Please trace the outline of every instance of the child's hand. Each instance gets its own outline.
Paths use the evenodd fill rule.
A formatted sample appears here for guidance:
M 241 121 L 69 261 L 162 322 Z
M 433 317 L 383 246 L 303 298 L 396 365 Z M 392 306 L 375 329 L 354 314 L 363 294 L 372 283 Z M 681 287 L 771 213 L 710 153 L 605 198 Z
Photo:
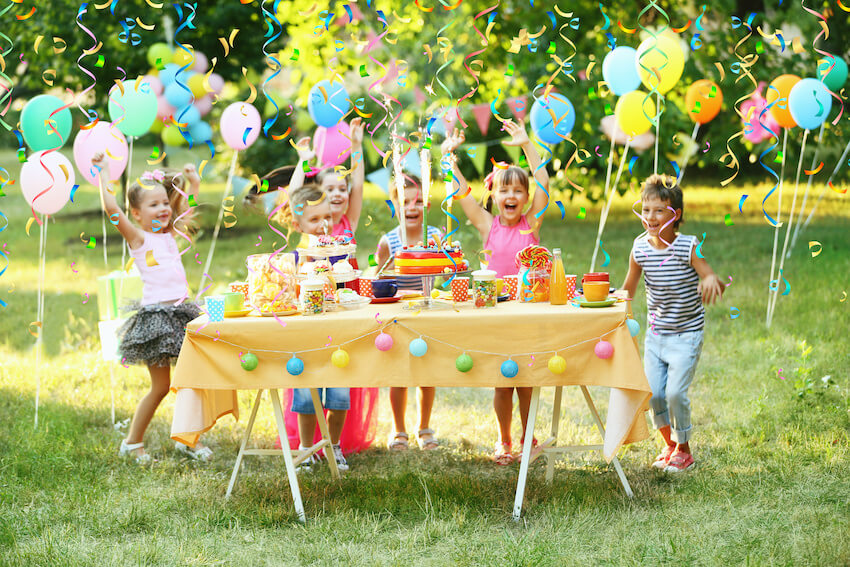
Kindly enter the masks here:
M 315 156 L 314 152 L 310 149 L 310 137 L 306 137 L 299 139 L 295 146 L 299 158 L 299 162 L 307 161 L 311 160 Z
M 200 183 L 200 177 L 194 165 L 190 163 L 185 164 L 182 173 L 185 180 L 190 184 L 197 187 Z
M 700 293 L 703 303 L 711 304 L 720 299 L 724 290 L 723 284 L 715 274 L 710 274 L 699 282 L 698 287 L 698 292 Z
M 103 152 L 97 152 L 92 158 L 92 164 L 100 170 L 106 169 L 106 161 L 105 156 Z
M 358 145 L 362 146 L 364 131 L 364 126 L 362 118 L 358 117 L 351 120 L 350 125 L 350 138 L 352 146 Z
M 526 131 L 524 125 L 515 123 L 513 120 L 506 120 L 504 123 L 504 128 L 511 136 L 511 140 L 505 144 L 511 146 L 522 146 L 531 142 Z
M 448 135 L 442 144 L 441 148 L 443 154 L 453 153 L 465 140 L 465 135 L 463 131 L 455 128 L 452 134 Z

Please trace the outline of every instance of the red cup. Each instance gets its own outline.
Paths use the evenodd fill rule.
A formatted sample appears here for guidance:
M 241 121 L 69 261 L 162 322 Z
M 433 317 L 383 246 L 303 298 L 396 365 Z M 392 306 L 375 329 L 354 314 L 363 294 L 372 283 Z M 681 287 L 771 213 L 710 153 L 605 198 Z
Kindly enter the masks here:
M 503 277 L 504 285 L 510 296 L 510 300 L 517 300 L 519 283 L 518 275 L 507 275 Z
M 587 282 L 609 282 L 609 274 L 606 272 L 593 272 L 587 273 L 582 277 L 582 283 Z
M 575 291 L 577 275 L 566 275 L 567 299 L 568 301 L 572 300 L 575 296 Z

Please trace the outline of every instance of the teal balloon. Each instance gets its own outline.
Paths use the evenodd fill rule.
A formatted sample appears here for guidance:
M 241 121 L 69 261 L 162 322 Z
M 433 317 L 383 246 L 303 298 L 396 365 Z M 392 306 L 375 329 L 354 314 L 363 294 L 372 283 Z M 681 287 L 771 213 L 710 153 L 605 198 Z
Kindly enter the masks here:
M 832 91 L 839 92 L 844 85 L 848 77 L 848 66 L 844 59 L 840 57 L 830 56 L 830 57 L 819 60 L 817 70 L 817 77 Z
M 199 142 L 203 143 L 212 139 L 213 133 L 211 126 L 207 122 L 199 121 L 189 127 L 189 134 L 193 140 L 193 142 Z
M 637 71 L 637 52 L 634 48 L 627 46 L 620 46 L 609 52 L 604 58 L 602 68 L 603 77 L 613 93 L 619 97 L 635 90 L 640 87 L 641 83 L 640 77 Z
M 803 129 L 812 130 L 818 128 L 827 118 L 831 110 L 832 98 L 824 83 L 814 78 L 805 78 L 796 83 L 788 95 L 788 107 L 794 121 Z
M 51 95 L 38 95 L 27 102 L 22 111 L 20 117 L 23 136 L 32 153 L 44 150 L 49 150 L 61 148 L 67 140 L 70 134 L 72 122 L 71 113 L 67 108 L 51 116 L 53 112 L 65 105 L 59 98 Z M 46 124 L 45 121 L 53 121 Z
M 631 336 L 634 337 L 638 335 L 640 331 L 640 324 L 636 320 L 629 318 L 626 322 L 629 331 Z
M 427 353 L 428 347 L 427 342 L 420 338 L 416 338 L 411 341 L 409 345 L 409 350 L 411 355 L 418 357 L 422 357 Z
M 139 78 L 137 86 L 137 80 L 123 80 L 123 94 L 117 85 L 111 89 L 108 102 L 108 111 L 111 120 L 123 134 L 127 136 L 138 137 L 148 132 L 156 118 L 158 106 L 157 98 L 150 84 Z

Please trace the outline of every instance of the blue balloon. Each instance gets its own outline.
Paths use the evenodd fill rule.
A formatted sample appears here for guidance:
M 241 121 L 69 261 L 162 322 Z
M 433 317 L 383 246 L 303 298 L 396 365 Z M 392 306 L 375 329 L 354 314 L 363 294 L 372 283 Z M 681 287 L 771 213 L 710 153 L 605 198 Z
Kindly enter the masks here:
M 211 126 L 207 122 L 199 121 L 189 127 L 189 134 L 194 142 L 205 142 L 212 139 L 213 133 Z
M 174 115 L 175 120 L 180 123 L 185 123 L 189 127 L 201 121 L 200 111 L 194 105 L 185 105 L 177 111 Z
M 531 107 L 531 125 L 532 129 L 539 139 L 548 144 L 556 144 L 562 142 L 571 131 L 575 123 L 576 116 L 573 105 L 565 96 L 555 93 L 551 93 L 546 97 L 538 98 Z
M 412 356 L 421 357 L 427 353 L 428 347 L 427 342 L 420 338 L 416 338 L 411 341 L 409 345 L 409 350 Z
M 289 373 L 294 376 L 300 375 L 304 369 L 304 364 L 302 360 L 296 357 L 292 357 L 286 364 L 286 368 Z
M 640 325 L 635 319 L 629 318 L 626 322 L 629 331 L 631 336 L 634 337 L 638 335 L 640 331 Z
M 803 129 L 812 130 L 820 126 L 827 118 L 830 112 L 832 104 L 832 98 L 825 84 L 815 78 L 805 78 L 796 83 L 788 95 L 789 110 L 796 123 Z
M 337 124 L 350 109 L 350 101 L 349 96 L 343 84 L 339 81 L 332 84 L 326 79 L 318 83 L 311 89 L 308 99 L 308 110 L 311 117 L 317 125 L 328 128 Z
M 609 52 L 604 58 L 602 68 L 603 77 L 612 92 L 618 97 L 638 89 L 641 83 L 637 69 L 637 52 L 634 48 L 626 46 L 620 46 Z
M 176 82 L 173 82 L 165 88 L 164 95 L 168 103 L 172 105 L 175 108 L 181 108 L 191 103 L 192 99 L 192 93 L 187 87 Z
M 159 73 L 159 78 L 163 86 L 166 87 L 174 82 L 175 82 L 177 74 L 180 70 L 180 66 L 174 63 L 166 64 L 163 69 Z M 181 73 L 181 80 L 183 80 L 183 77 Z
M 507 360 L 501 364 L 501 372 L 504 377 L 508 378 L 512 378 L 517 375 L 519 370 L 518 365 L 515 361 L 511 360 Z

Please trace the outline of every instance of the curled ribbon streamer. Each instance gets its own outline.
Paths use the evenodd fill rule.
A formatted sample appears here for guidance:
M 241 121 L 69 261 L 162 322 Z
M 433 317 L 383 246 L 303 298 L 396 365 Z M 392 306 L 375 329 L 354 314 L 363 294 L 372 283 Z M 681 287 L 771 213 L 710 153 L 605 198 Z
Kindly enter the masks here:
M 91 48 L 83 50 L 80 56 L 76 60 L 77 64 L 81 71 L 92 79 L 92 83 L 79 94 L 77 101 L 82 100 L 88 92 L 95 88 L 97 80 L 95 75 L 81 64 L 82 59 L 88 55 L 93 55 L 99 48 L 100 43 L 92 32 L 82 24 L 82 16 L 87 13 L 86 3 L 82 3 L 75 19 L 77 26 L 83 30 L 88 36 L 92 38 L 93 43 Z M 85 111 L 79 101 L 76 106 L 88 117 L 90 122 L 96 121 L 98 116 L 95 110 Z
M 176 29 L 173 37 L 174 41 L 179 47 L 189 55 L 189 60 L 185 65 L 180 68 L 175 76 L 175 82 L 181 88 L 190 94 L 190 103 L 184 107 L 177 118 L 177 120 L 182 122 L 195 100 L 194 94 L 185 82 L 180 79 L 184 71 L 192 67 L 195 61 L 194 50 L 191 45 L 181 43 L 178 38 L 179 33 L 186 28 L 191 29 L 196 29 L 193 21 L 195 16 L 196 5 L 184 3 L 184 6 L 190 11 L 184 19 L 183 11 L 179 4 L 175 3 L 173 5 L 178 14 L 179 23 Z M 193 141 L 187 130 L 178 127 L 178 131 L 187 142 L 190 149 L 193 147 Z
M 274 115 L 265 121 L 263 128 L 264 135 L 268 137 L 268 133 L 270 129 L 276 122 L 279 116 L 279 107 L 273 96 L 270 95 L 266 88 L 267 83 L 273 79 L 281 72 L 282 68 L 280 61 L 267 50 L 268 45 L 280 37 L 282 30 L 281 22 L 277 19 L 276 14 L 280 0 L 274 0 L 272 12 L 269 12 L 266 8 L 266 4 L 267 0 L 263 0 L 262 5 L 262 10 L 264 19 L 268 27 L 264 37 L 269 39 L 263 44 L 262 49 L 270 67 L 274 72 L 264 80 L 261 88 L 266 99 L 272 103 L 275 109 Z M 276 33 L 274 25 L 277 27 Z
M 829 30 L 826 17 L 820 13 L 805 6 L 804 0 L 801 0 L 801 5 L 803 9 L 820 19 L 819 23 L 822 29 L 820 33 L 812 40 L 812 44 L 813 50 L 824 57 L 827 61 L 832 60 L 834 61 L 835 55 L 819 49 L 815 45 L 822 35 L 827 40 L 829 36 Z M 832 123 L 834 125 L 838 125 L 840 119 L 844 111 L 844 101 L 840 96 L 827 87 L 827 89 L 831 96 L 837 100 L 840 106 L 840 111 Z M 825 71 L 824 76 L 834 67 L 834 63 Z M 816 101 L 820 104 L 820 101 Z
M 12 94 L 14 82 L 5 72 L 5 60 L 14 48 L 14 43 L 9 36 L 4 33 L 0 28 L 0 38 L 8 43 L 8 47 L 0 52 L 0 61 L 4 62 L 0 69 L 0 86 L 5 90 L 0 97 L 0 104 L 3 108 L 0 111 L 0 123 L 8 132 L 14 128 L 3 119 L 11 105 L 12 99 Z M 14 4 L 10 2 L 7 6 L 0 11 L 0 19 L 12 8 Z
M 660 76 L 657 72 L 667 66 L 669 59 L 666 54 L 657 47 L 658 43 L 657 39 L 660 34 L 669 29 L 670 19 L 666 12 L 657 4 L 656 0 L 649 0 L 648 4 L 639 14 L 637 22 L 640 28 L 652 37 L 652 46 L 641 55 L 637 62 L 642 69 L 656 77 L 657 83 L 650 80 L 650 90 L 646 95 L 645 99 L 651 99 L 654 93 L 658 102 L 656 116 L 649 116 L 644 109 L 645 103 L 641 109 L 644 115 L 655 128 L 657 134 L 659 118 L 662 111 L 660 102 L 662 95 L 657 87 L 660 86 Z M 653 8 L 664 18 L 665 24 L 657 33 L 653 30 L 644 26 L 641 22 L 643 16 Z M 664 63 L 656 69 L 651 69 L 643 64 L 642 60 L 646 55 L 653 51 L 660 53 L 664 59 Z
M 479 76 L 471 68 L 467 63 L 468 60 L 485 52 L 489 44 L 487 37 L 481 33 L 475 24 L 475 20 L 487 14 L 492 12 L 498 7 L 498 3 L 480 12 L 472 19 L 472 27 L 481 39 L 481 43 L 484 48 L 480 50 L 472 52 L 463 59 L 463 66 L 475 81 L 475 86 L 458 100 L 458 105 L 464 100 L 474 95 L 480 85 Z M 480 60 L 476 60 L 471 63 L 473 64 L 477 63 L 481 65 Z
M 771 151 L 778 146 L 779 132 L 774 132 L 770 128 L 764 121 L 764 116 L 772 106 L 777 104 L 781 101 L 786 100 L 783 98 L 778 98 L 767 106 L 759 113 L 759 123 L 768 131 L 769 131 L 776 141 L 768 148 L 760 154 L 758 161 L 761 166 L 771 175 L 776 179 L 776 183 L 765 196 L 762 202 L 762 211 L 769 224 L 774 227 L 782 226 L 779 222 L 771 217 L 766 211 L 765 204 L 771 195 L 778 189 L 780 181 L 780 177 L 763 158 Z

